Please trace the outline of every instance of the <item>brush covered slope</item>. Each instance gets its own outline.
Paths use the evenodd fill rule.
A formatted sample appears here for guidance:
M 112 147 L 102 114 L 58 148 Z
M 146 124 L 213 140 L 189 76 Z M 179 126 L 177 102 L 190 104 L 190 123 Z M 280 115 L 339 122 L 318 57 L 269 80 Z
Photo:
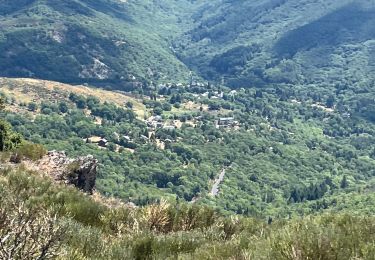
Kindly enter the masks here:
M 97 185 L 98 190 L 104 195 L 115 196 L 138 205 L 146 205 L 161 197 L 171 201 L 182 200 L 214 206 L 223 211 L 249 215 L 281 217 L 347 209 L 357 213 L 374 213 L 374 205 L 371 192 L 375 186 L 375 132 L 375 93 L 368 73 L 357 81 L 354 76 L 345 84 L 337 84 L 325 77 L 330 70 L 341 66 L 326 66 L 323 73 L 317 73 L 328 81 L 313 78 L 288 82 L 253 79 L 242 73 L 242 66 L 254 68 L 251 62 L 272 61 L 269 55 L 279 52 L 285 64 L 290 64 L 309 52 L 315 53 L 310 57 L 331 61 L 313 51 L 343 44 L 370 43 L 372 16 L 372 3 L 367 1 L 325 1 L 326 5 L 317 5 L 317 1 L 228 1 L 224 2 L 160 1 L 151 7 L 144 2 L 88 1 L 6 1 L 2 2 L 2 23 L 6 24 L 1 41 L 3 59 L 3 73 L 16 75 L 23 66 L 30 66 L 29 70 L 38 70 L 38 66 L 45 66 L 34 77 L 54 78 L 66 81 L 93 81 L 110 84 L 133 92 L 127 94 L 88 88 L 88 84 L 74 87 L 53 82 L 21 79 L 4 79 L 0 81 L 1 93 L 9 105 L 7 112 L 0 113 L 28 140 L 43 144 L 49 149 L 63 150 L 72 156 L 92 154 L 101 162 Z M 153 50 L 156 45 L 167 52 L 178 63 L 174 53 L 179 53 L 179 57 L 193 67 L 194 51 L 205 59 L 197 69 L 204 75 L 212 64 L 219 64 L 219 72 L 204 77 L 220 78 L 223 74 L 225 85 L 232 76 L 239 82 L 244 75 L 245 83 L 239 85 L 247 88 L 230 89 L 218 84 L 194 82 L 190 84 L 178 84 L 179 74 L 173 70 L 174 84 L 148 85 L 136 89 L 137 84 L 129 84 L 128 78 L 120 76 L 113 82 L 100 74 L 89 74 L 94 71 L 113 71 L 102 64 L 105 57 L 117 64 L 124 56 L 106 55 L 127 44 L 116 41 L 123 36 L 122 32 L 139 44 L 128 45 L 138 49 L 151 41 L 154 45 L 143 52 L 124 51 L 123 55 L 145 55 L 140 61 L 148 61 L 161 70 L 178 67 L 172 61 L 165 66 L 153 59 L 158 52 Z M 344 54 L 342 61 L 348 70 L 343 72 L 336 71 L 336 80 L 344 82 L 347 75 L 361 75 L 360 71 L 370 68 L 371 55 L 364 54 L 366 58 L 358 71 L 356 63 L 350 63 L 353 56 Z M 248 47 L 260 54 L 242 64 L 230 55 L 220 63 L 220 53 L 233 47 L 235 56 L 247 57 L 246 51 Z M 266 38 L 276 34 L 276 39 L 260 46 L 252 44 L 245 48 L 235 46 L 240 39 L 245 45 L 257 35 Z M 75 59 L 81 55 L 89 57 L 92 67 L 83 63 L 76 67 L 68 62 L 56 63 L 62 57 Z M 85 30 L 75 33 L 61 34 L 55 22 L 60 20 L 68 28 L 78 24 Z M 297 73 L 299 77 L 310 71 L 308 66 L 300 71 L 287 65 L 284 70 L 272 69 L 275 64 L 266 65 L 267 70 Z M 132 74 L 137 82 L 136 71 L 148 71 L 148 66 L 131 64 L 135 59 L 129 58 Z M 213 41 L 197 32 L 211 28 Z M 226 62 L 233 62 L 236 72 L 226 70 Z M 34 53 L 36 58 L 34 66 L 27 58 Z M 254 15 L 234 15 L 246 10 Z M 315 69 L 315 63 L 305 59 L 306 64 Z M 219 193 L 210 192 L 217 182 Z M 78 41 L 64 42 L 73 35 Z M 250 30 L 249 20 L 258 26 Z M 312 42 L 317 44 L 309 48 L 303 45 Z M 24 38 L 30 31 L 34 38 Z M 58 46 L 49 53 L 48 46 Z M 276 86 L 264 82 L 280 82 Z M 41 41 L 48 38 L 48 42 L 42 46 Z M 93 39 L 87 32 L 95 32 Z M 225 178 L 219 177 L 225 169 Z M 72 68 L 72 77 L 67 75 Z M 326 32 L 316 28 L 327 28 Z M 320 21 L 312 27 L 313 21 Z M 44 34 L 33 33 L 42 30 Z M 54 19 L 46 19 L 53 14 Z M 339 26 L 337 30 L 329 26 Z
M 223 77 L 226 84 L 235 87 L 251 87 L 253 83 L 259 86 L 272 83 L 279 84 L 297 84 L 301 85 L 320 84 L 331 86 L 344 86 L 356 83 L 363 87 L 373 83 L 374 62 L 375 8 L 372 0 L 338 0 L 318 1 L 302 0 L 214 1 L 164 0 L 160 1 L 80 0 L 61 1 L 51 0 L 7 0 L 0 3 L 0 24 L 3 29 L 0 33 L 0 67 L 2 76 L 34 77 L 69 82 L 89 82 L 110 85 L 114 88 L 134 88 L 134 82 L 143 83 L 159 81 L 186 82 L 189 77 L 189 69 L 207 80 L 220 81 Z
M 24 79 L 1 79 L 0 84 L 0 93 L 7 102 L 6 111 L 0 114 L 10 122 L 16 131 L 23 134 L 27 140 L 45 145 L 49 150 L 64 151 L 71 157 L 93 154 L 100 164 L 96 190 L 107 196 L 113 196 L 138 205 L 147 205 L 162 197 L 170 201 L 185 201 L 212 206 L 222 211 L 262 217 L 286 217 L 328 211 L 335 212 L 345 210 L 358 214 L 371 214 L 375 208 L 371 192 L 374 188 L 375 151 L 374 122 L 371 104 L 374 92 L 351 96 L 347 90 L 338 97 L 332 95 L 324 88 L 317 87 L 308 91 L 302 87 L 250 89 L 233 90 L 216 86 L 189 87 L 179 86 L 161 88 L 156 96 L 153 90 L 143 94 L 127 94 L 45 81 Z
M 131 208 L 121 205 L 115 207 L 106 200 L 95 200 L 73 188 L 55 184 L 35 172 L 29 172 L 21 166 L 0 170 L 0 240 L 0 258 L 5 259 L 174 259 L 276 259 L 284 260 L 293 259 L 344 259 L 362 259 L 369 260 L 375 258 L 374 243 L 375 221 L 374 217 L 356 216 L 349 214 L 326 214 L 298 219 L 268 221 L 238 216 L 224 216 L 207 207 L 177 203 L 171 204 L 164 201 L 141 208 Z
M 13 132 L 5 120 L 0 120 L 0 134 L 2 142 L 0 149 L 0 259 L 191 259 L 297 259 L 371 259 L 375 257 L 373 232 L 375 227 L 374 217 L 362 217 L 349 214 L 329 214 L 286 221 L 269 218 L 267 222 L 260 219 L 230 215 L 225 216 L 208 207 L 178 202 L 169 203 L 163 200 L 158 203 L 139 208 L 130 207 L 116 200 L 106 199 L 100 196 L 90 196 L 79 191 L 75 187 L 59 184 L 38 168 L 29 169 L 30 163 L 44 160 L 46 151 L 42 146 L 24 141 L 21 136 Z M 71 177 L 75 174 L 78 167 L 67 167 L 64 171 Z M 1 109 L 5 107 L 0 99 Z

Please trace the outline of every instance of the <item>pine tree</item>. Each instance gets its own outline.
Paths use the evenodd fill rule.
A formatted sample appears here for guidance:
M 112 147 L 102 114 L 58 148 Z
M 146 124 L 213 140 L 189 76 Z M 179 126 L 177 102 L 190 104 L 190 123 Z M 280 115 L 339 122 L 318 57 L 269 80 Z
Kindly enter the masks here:
M 344 175 L 342 181 L 341 179 L 340 187 L 343 189 L 347 188 L 349 185 L 346 175 Z
M 4 97 L 0 97 L 0 111 L 4 110 L 5 108 L 5 101 Z

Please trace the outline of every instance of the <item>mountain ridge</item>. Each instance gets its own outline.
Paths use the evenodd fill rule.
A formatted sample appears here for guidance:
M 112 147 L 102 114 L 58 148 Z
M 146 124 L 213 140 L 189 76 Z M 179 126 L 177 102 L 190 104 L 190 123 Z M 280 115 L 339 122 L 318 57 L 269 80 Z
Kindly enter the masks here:
M 137 0 L 124 2 L 113 0 L 78 0 L 63 2 L 51 0 L 18 0 L 18 4 L 8 1 L 0 5 L 3 12 L 0 17 L 0 24 L 6 25 L 0 34 L 0 56 L 2 76 L 23 77 L 33 77 L 75 83 L 85 82 L 129 90 L 137 87 L 130 82 L 137 82 L 146 87 L 152 86 L 152 82 L 189 82 L 192 70 L 197 79 L 221 82 L 232 87 L 242 87 L 263 86 L 267 84 L 345 84 L 351 80 L 359 84 L 371 84 L 375 44 L 373 40 L 375 24 L 375 3 L 369 0 L 321 1 L 302 0 L 214 1 L 163 0 L 142 2 Z M 350 62 L 350 69 L 346 68 L 346 62 Z
M 198 21 L 194 29 L 188 32 L 177 44 L 181 43 L 181 49 L 180 58 L 208 78 L 226 77 L 228 85 L 240 87 L 270 84 L 282 84 L 286 83 L 299 84 L 314 83 L 343 84 L 355 69 L 360 71 L 355 76 L 356 83 L 368 83 L 372 81 L 371 73 L 374 67 L 368 65 L 363 55 L 367 50 L 367 45 L 373 46 L 373 42 L 365 42 L 372 37 L 370 33 L 375 22 L 373 18 L 374 6 L 373 1 L 296 1 L 235 1 L 230 2 L 222 1 L 208 10 L 208 18 Z M 245 49 L 254 45 L 258 47 L 255 51 L 251 48 L 243 52 L 235 52 L 236 48 L 241 48 Z M 345 65 L 342 60 L 351 61 L 351 70 L 345 72 Z M 247 13 L 247 16 L 238 16 L 237 13 Z M 228 68 L 223 72 L 221 68 L 229 64 Z M 330 70 L 329 75 L 324 75 L 326 69 Z M 352 44 L 353 50 L 347 50 Z M 342 40 L 336 45 L 334 42 Z M 337 78 L 334 74 L 342 76 Z M 222 4 L 227 2 L 227 7 Z
M 189 71 L 186 66 L 176 59 L 168 44 L 168 33 L 155 33 L 160 26 L 151 20 L 154 11 L 163 25 L 168 25 L 171 20 L 176 20 L 174 16 L 169 17 L 162 12 L 165 5 L 162 1 L 159 8 L 149 8 L 145 2 L 135 1 L 130 2 L 108 1 L 104 0 L 96 1 L 87 0 L 73 1 L 36 0 L 32 1 L 7 2 L 0 4 L 0 9 L 9 11 L 0 15 L 0 24 L 4 25 L 0 38 L 1 62 L 2 75 L 16 77 L 33 77 L 72 83 L 92 82 L 109 84 L 115 83 L 126 89 L 126 82 L 143 82 L 148 79 L 155 79 L 162 78 L 166 75 L 174 75 L 178 78 L 187 78 Z M 140 20 L 146 20 L 149 26 L 140 25 Z M 175 27 L 171 26 L 167 28 L 176 31 Z M 8 4 L 10 8 L 4 8 Z

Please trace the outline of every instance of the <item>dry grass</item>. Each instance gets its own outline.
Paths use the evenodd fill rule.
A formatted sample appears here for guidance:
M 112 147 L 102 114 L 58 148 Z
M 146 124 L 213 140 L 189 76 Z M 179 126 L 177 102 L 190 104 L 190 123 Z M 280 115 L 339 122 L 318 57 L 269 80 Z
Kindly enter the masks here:
M 122 93 L 97 88 L 93 88 L 81 85 L 70 85 L 51 81 L 21 78 L 14 79 L 8 78 L 0 78 L 0 90 L 7 95 L 15 98 L 19 102 L 25 102 L 27 103 L 32 101 L 36 102 L 40 102 L 43 100 L 60 100 L 67 99 L 70 92 L 72 92 L 80 95 L 89 96 L 94 96 L 103 102 L 105 101 L 116 104 L 123 107 L 126 102 L 132 102 L 134 111 L 138 116 L 139 118 L 143 118 L 144 114 L 147 113 L 146 108 L 141 101 Z
M 164 200 L 160 200 L 162 201 L 158 204 L 156 204 L 150 205 L 144 208 L 143 213 L 143 220 L 145 224 L 149 229 L 153 231 L 164 232 L 170 222 L 170 217 L 168 213 L 171 205 Z

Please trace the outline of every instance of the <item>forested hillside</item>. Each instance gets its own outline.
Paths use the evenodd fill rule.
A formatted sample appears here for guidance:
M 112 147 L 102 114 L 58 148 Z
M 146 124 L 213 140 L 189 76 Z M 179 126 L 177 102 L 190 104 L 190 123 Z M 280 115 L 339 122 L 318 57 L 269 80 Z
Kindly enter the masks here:
M 7 0 L 0 2 L 0 68 L 2 76 L 43 78 L 76 83 L 82 82 L 103 83 L 110 85 L 114 88 L 130 88 L 135 85 L 131 82 L 141 84 L 151 80 L 169 80 L 172 75 L 179 80 L 187 79 L 189 71 L 186 66 L 177 59 L 170 47 L 170 43 L 173 37 L 185 28 L 186 23 L 180 20 L 180 13 L 189 12 L 192 4 L 188 1 L 128 1 L 106 0 L 70 0 L 66 1 L 50 0 Z
M 0 93 L 9 105 L 7 112 L 2 114 L 26 139 L 43 144 L 49 149 L 63 150 L 72 155 L 93 154 L 102 163 L 97 187 L 103 194 L 143 205 L 162 197 L 212 205 L 224 211 L 263 216 L 284 216 L 328 210 L 341 210 L 340 202 L 350 196 L 355 197 L 361 206 L 356 208 L 356 212 L 367 212 L 374 208 L 368 197 L 374 185 L 375 152 L 374 148 L 375 98 L 371 71 L 374 4 L 370 1 L 278 1 L 261 0 L 257 1 L 150 1 L 80 0 L 64 1 L 42 0 L 1 1 L 1 13 L 0 68 L 3 75 L 43 78 L 69 82 L 90 83 L 129 92 L 111 92 L 90 88 L 88 84 L 73 86 L 46 81 L 0 79 Z M 191 75 L 189 68 L 202 77 Z M 202 84 L 202 78 L 212 80 Z M 350 202 L 345 207 L 354 208 Z
M 0 2 L 0 24 L 2 28 L 0 35 L 0 67 L 2 76 L 32 77 L 79 83 L 86 82 L 109 85 L 113 88 L 129 89 L 152 82 L 187 82 L 190 69 L 197 75 L 208 80 L 221 82 L 223 77 L 226 85 L 237 87 L 263 86 L 270 83 L 297 84 L 321 84 L 333 86 L 344 86 L 355 83 L 361 88 L 372 84 L 374 68 L 375 4 L 372 0 L 336 0 L 320 1 L 302 0 L 212 1 L 164 0 L 155 1 L 81 0 L 57 1 L 53 0 L 9 0 Z
M 345 0 L 312 1 L 308 0 L 259 0 L 257 1 L 212 1 L 201 8 L 194 15 L 195 28 L 189 31 L 175 43 L 177 48 L 179 57 L 206 78 L 215 79 L 224 75 L 228 84 L 241 87 L 253 84 L 258 85 L 273 83 L 344 85 L 355 83 L 366 84 L 373 84 L 374 54 L 375 2 L 370 0 L 361 0 L 357 1 Z
M 113 92 L 82 86 L 71 86 L 52 82 L 22 79 L 0 79 L 0 93 L 7 102 L 7 111 L 0 114 L 12 124 L 15 130 L 31 141 L 45 145 L 50 150 L 64 151 L 71 157 L 92 154 L 100 161 L 97 189 L 106 196 L 113 196 L 138 205 L 146 205 L 163 197 L 171 201 L 184 201 L 212 206 L 223 212 L 232 212 L 261 217 L 285 217 L 319 212 L 348 210 L 358 213 L 371 213 L 375 207 L 373 199 L 375 155 L 374 123 L 370 109 L 363 106 L 372 96 L 350 98 L 346 94 L 339 100 L 324 89 L 316 88 L 312 91 L 293 87 L 285 88 L 241 89 L 236 91 L 216 86 L 173 86 L 160 88 L 158 92 L 132 93 Z M 212 191 L 216 182 L 218 192 Z
M 250 218 L 236 215 L 226 216 L 210 207 L 176 201 L 168 202 L 162 199 L 157 203 L 141 207 L 127 205 L 118 200 L 107 199 L 97 195 L 91 195 L 93 186 L 85 194 L 77 189 L 82 187 L 80 182 L 70 183 L 52 177 L 34 166 L 45 167 L 52 161 L 44 160 L 43 164 L 35 164 L 46 156 L 46 151 L 42 145 L 32 143 L 24 140 L 22 136 L 14 132 L 6 121 L 0 119 L 0 237 L 0 258 L 5 259 L 165 259 L 173 258 L 194 259 L 296 259 L 373 259 L 375 255 L 373 244 L 374 218 L 349 214 L 336 214 L 330 213 L 290 220 L 274 219 L 270 216 L 267 221 L 257 218 Z M 83 169 L 89 170 L 95 179 L 80 179 L 95 185 L 96 159 L 89 166 L 83 161 L 65 161 L 65 154 L 60 154 L 48 173 L 55 175 L 56 166 L 67 166 L 58 170 L 70 180 L 74 180 L 79 173 L 82 178 Z M 8 105 L 3 97 L 0 97 L 0 111 L 4 110 Z M 342 180 L 341 188 L 349 184 Z M 84 163 L 82 168 L 74 163 Z M 47 157 L 55 155 L 59 153 L 49 153 Z M 342 209 L 345 213 L 349 209 Z
M 375 201 L 375 0 L 4 0 L 0 2 L 0 259 L 233 259 L 375 259 L 374 242 L 374 218 Z M 85 190 L 85 195 L 67 184 Z

